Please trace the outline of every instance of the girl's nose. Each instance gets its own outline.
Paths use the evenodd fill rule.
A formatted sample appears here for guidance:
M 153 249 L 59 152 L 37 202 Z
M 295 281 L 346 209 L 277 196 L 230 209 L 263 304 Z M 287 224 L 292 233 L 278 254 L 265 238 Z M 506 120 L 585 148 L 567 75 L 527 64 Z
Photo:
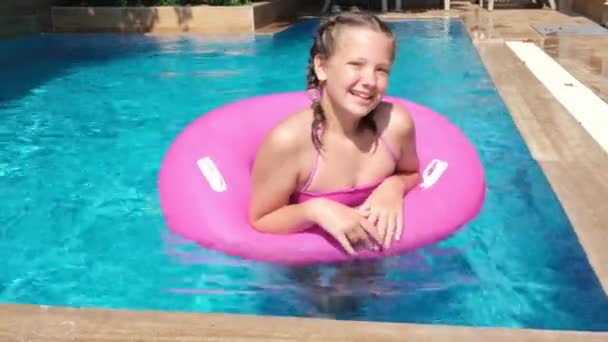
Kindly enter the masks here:
M 369 87 L 373 87 L 376 85 L 377 77 L 374 69 L 370 68 L 365 68 L 362 72 L 362 84 Z

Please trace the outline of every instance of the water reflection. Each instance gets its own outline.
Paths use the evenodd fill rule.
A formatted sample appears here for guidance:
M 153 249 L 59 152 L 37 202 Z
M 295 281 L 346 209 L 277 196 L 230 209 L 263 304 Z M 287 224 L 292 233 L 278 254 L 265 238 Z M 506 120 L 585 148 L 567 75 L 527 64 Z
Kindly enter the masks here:
M 298 302 L 302 314 L 309 316 L 327 316 L 331 317 L 350 316 L 354 317 L 361 316 L 361 312 L 365 311 L 366 303 L 375 296 L 382 295 L 384 291 L 382 281 L 386 272 L 384 263 L 380 260 L 368 260 L 364 261 L 356 261 L 334 265 L 317 265 L 289 268 L 286 272 L 287 281 L 297 285 L 300 295 L 293 299 Z
M 467 259 L 467 255 L 476 246 L 461 244 L 458 248 L 443 244 L 429 246 L 404 255 L 373 260 L 355 260 L 347 262 L 294 266 L 258 262 L 225 255 L 193 245 L 169 233 L 165 238 L 165 255 L 187 268 L 200 270 L 198 279 L 177 279 L 167 291 L 185 296 L 191 296 L 198 301 L 211 301 L 215 298 L 240 296 L 241 300 L 240 312 L 249 311 L 256 314 L 325 317 L 340 319 L 374 319 L 392 321 L 421 321 L 436 320 L 446 316 L 445 302 L 451 298 L 458 303 L 463 303 L 457 297 L 467 293 L 462 288 L 479 286 L 479 282 Z M 212 311 L 220 308 L 208 308 Z

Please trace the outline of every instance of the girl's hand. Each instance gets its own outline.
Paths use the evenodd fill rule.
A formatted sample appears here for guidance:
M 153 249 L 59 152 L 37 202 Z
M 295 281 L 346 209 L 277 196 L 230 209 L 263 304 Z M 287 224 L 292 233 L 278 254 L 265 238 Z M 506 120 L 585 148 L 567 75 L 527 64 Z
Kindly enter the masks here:
M 385 130 L 389 132 L 395 142 L 400 142 L 399 147 L 394 149 L 398 152 L 398 159 L 395 166 L 395 173 L 390 177 L 384 180 L 372 193 L 360 207 L 361 212 L 371 223 L 375 224 L 380 234 L 384 248 L 390 248 L 392 242 L 401 240 L 403 230 L 403 214 L 404 196 L 419 182 L 419 163 L 416 142 L 416 136 L 414 122 L 405 108 L 401 105 L 391 104 L 389 127 Z
M 377 228 L 382 246 L 386 249 L 390 248 L 392 242 L 400 240 L 403 230 L 403 193 L 402 188 L 391 183 L 390 178 L 379 185 L 359 208 L 360 213 L 367 218 L 368 222 L 372 224 Z
M 319 199 L 315 204 L 315 220 L 318 224 L 321 227 L 336 239 L 340 243 L 347 253 L 351 255 L 356 254 L 353 245 L 361 243 L 371 250 L 378 250 L 377 246 L 382 244 L 381 239 L 375 227 L 358 210 L 334 201 L 323 199 Z

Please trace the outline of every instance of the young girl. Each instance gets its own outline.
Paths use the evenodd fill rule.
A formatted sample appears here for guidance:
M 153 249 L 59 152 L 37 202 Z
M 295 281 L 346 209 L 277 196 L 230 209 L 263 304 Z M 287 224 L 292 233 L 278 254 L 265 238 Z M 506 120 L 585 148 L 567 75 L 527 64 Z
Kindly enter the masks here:
M 310 52 L 307 81 L 307 88 L 313 92 L 311 108 L 307 108 L 293 114 L 270 131 L 258 150 L 252 173 L 252 194 L 250 206 L 250 222 L 259 231 L 279 234 L 294 233 L 316 225 L 325 230 L 338 241 L 349 254 L 355 254 L 354 246 L 360 243 L 375 250 L 380 247 L 389 248 L 392 242 L 401 238 L 403 225 L 403 196 L 418 183 L 418 162 L 413 121 L 403 107 L 383 101 L 396 48 L 395 37 L 388 27 L 375 16 L 361 12 L 346 12 L 329 17 L 320 25 Z

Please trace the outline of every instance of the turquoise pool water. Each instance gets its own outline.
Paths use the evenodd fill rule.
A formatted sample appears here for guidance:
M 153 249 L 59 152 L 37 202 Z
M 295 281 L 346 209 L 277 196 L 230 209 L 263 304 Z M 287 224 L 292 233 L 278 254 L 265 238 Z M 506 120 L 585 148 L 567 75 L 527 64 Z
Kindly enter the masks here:
M 303 89 L 310 37 L 317 21 L 304 22 L 275 36 L 240 36 L 205 38 L 190 36 L 167 38 L 109 35 L 40 35 L 0 42 L 0 187 L 0 302 L 138 309 L 148 309 L 331 317 L 339 319 L 558 329 L 608 330 L 608 303 L 565 214 L 537 164 L 533 160 L 472 45 L 460 20 L 422 20 L 391 23 L 399 38 L 398 55 L 388 94 L 412 99 L 446 114 L 477 145 L 488 175 L 487 203 L 479 217 L 452 238 L 407 255 L 374 262 L 292 268 L 248 261 L 205 250 L 170 233 L 164 225 L 157 198 L 156 179 L 160 161 L 173 138 L 193 119 L 214 107 L 251 95 Z

